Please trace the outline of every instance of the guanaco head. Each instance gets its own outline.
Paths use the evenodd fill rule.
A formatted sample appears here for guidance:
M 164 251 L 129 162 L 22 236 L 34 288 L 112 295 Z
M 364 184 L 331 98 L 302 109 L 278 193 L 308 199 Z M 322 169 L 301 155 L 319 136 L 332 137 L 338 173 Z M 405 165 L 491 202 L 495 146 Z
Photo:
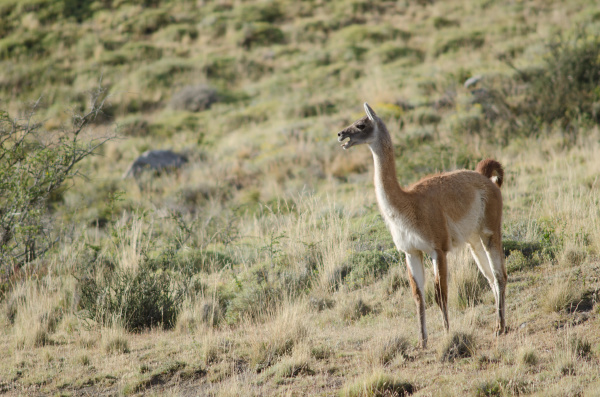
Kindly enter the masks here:
M 365 101 L 364 106 L 366 115 L 338 133 L 338 141 L 341 142 L 348 138 L 350 139 L 345 143 L 341 145 L 343 149 L 347 149 L 354 145 L 361 144 L 370 144 L 376 139 L 377 131 L 378 117 L 369 105 Z

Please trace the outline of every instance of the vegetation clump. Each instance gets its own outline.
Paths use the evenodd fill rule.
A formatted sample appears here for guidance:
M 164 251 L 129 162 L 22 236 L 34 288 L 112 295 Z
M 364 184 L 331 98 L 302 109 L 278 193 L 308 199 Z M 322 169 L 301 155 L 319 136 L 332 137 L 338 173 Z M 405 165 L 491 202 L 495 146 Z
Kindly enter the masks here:
M 348 385 L 342 389 L 340 395 L 348 397 L 360 397 L 383 396 L 405 396 L 413 394 L 416 390 L 415 386 L 412 383 L 401 380 L 382 372 L 376 372 L 373 374 L 357 380 L 352 384 Z
M 85 114 L 73 114 L 71 123 L 72 127 L 53 136 L 44 130 L 42 124 L 35 119 L 40 100 L 35 103 L 30 111 L 22 118 L 11 117 L 6 111 L 0 109 L 0 270 L 6 274 L 9 270 L 9 265 L 19 268 L 45 254 L 55 243 L 48 225 L 49 207 L 54 202 L 60 201 L 64 184 L 73 179 L 78 173 L 77 165 L 86 158 L 94 154 L 110 137 L 89 140 L 84 138 L 86 128 L 102 110 L 106 94 L 102 88 L 93 94 L 89 111 Z
M 161 326 L 164 330 L 171 328 L 175 325 L 180 306 L 179 292 L 173 288 L 171 276 L 167 272 L 159 271 L 154 271 L 143 263 L 138 270 L 126 269 L 116 269 L 111 272 L 107 272 L 95 279 L 90 277 L 81 279 L 81 299 L 80 304 L 89 318 L 104 324 L 109 324 L 116 319 L 128 330 L 138 332 L 151 327 Z
M 458 359 L 471 357 L 475 352 L 476 347 L 473 335 L 460 332 L 456 332 L 447 338 L 440 351 L 440 359 L 445 362 L 454 361 Z

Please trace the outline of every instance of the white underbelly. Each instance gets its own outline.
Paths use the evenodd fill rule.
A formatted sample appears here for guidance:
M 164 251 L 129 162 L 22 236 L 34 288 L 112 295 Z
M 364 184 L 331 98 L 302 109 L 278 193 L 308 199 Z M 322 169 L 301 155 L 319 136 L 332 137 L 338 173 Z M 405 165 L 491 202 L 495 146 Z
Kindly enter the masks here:
M 407 226 L 401 219 L 394 217 L 385 220 L 391 233 L 394 243 L 398 250 L 405 252 L 421 251 L 429 253 L 434 249 L 431 243 L 427 241 L 421 236 L 419 232 Z

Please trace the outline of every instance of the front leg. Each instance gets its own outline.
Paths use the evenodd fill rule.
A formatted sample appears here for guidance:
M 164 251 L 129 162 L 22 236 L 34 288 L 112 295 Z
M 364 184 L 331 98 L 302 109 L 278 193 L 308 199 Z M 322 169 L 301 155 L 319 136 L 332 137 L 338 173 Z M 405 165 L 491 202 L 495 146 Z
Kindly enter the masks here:
M 405 252 L 408 272 L 414 300 L 416 304 L 419 326 L 420 330 L 419 339 L 420 346 L 425 350 L 427 343 L 427 336 L 425 316 L 425 308 L 424 293 L 425 277 L 423 265 L 423 254 L 419 250 L 411 253 Z
M 443 321 L 447 333 L 449 330 L 449 325 L 447 304 L 448 300 L 447 271 L 447 253 L 441 250 L 436 250 L 434 255 L 432 255 L 433 268 L 435 277 L 434 283 L 435 289 L 435 299 L 442 313 Z

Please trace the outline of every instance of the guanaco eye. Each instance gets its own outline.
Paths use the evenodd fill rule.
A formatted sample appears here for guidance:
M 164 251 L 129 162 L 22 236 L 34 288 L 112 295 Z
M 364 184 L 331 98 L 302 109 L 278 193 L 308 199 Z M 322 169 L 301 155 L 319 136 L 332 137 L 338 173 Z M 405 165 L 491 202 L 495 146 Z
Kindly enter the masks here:
M 358 124 L 357 127 L 358 129 L 363 130 L 365 127 L 365 125 L 363 124 Z

